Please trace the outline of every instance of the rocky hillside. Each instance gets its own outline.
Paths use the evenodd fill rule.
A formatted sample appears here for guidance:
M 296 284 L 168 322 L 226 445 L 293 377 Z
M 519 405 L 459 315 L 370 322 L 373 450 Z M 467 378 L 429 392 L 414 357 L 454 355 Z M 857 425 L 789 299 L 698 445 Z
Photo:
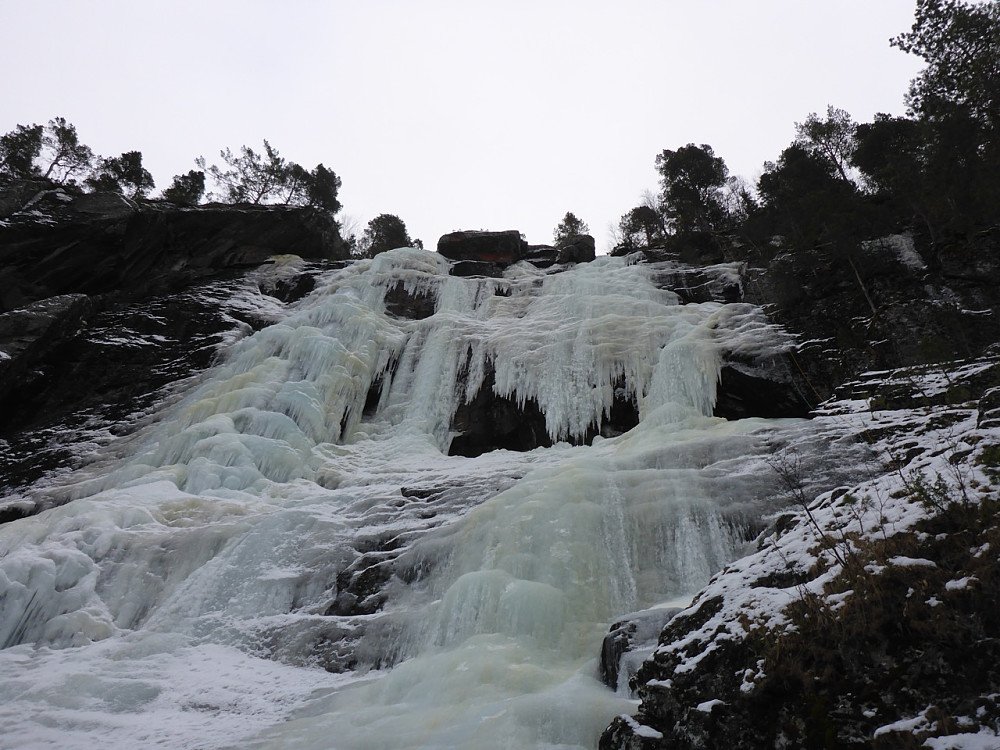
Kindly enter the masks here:
M 612 653 L 635 650 L 652 655 L 622 680 L 638 699 L 637 714 L 618 718 L 602 737 L 601 748 L 815 747 L 1000 747 L 1000 671 L 997 667 L 1000 624 L 995 603 L 1000 592 L 1000 354 L 997 323 L 1000 280 L 995 231 L 922 249 L 902 235 L 863 245 L 850 259 L 814 253 L 781 253 L 746 264 L 744 292 L 801 337 L 793 358 L 816 406 L 811 415 L 834 440 L 848 437 L 866 450 L 854 483 L 815 496 L 807 491 L 796 451 L 780 451 L 771 461 L 793 504 L 757 542 L 757 551 L 725 569 L 642 651 L 642 621 L 620 623 L 610 637 Z

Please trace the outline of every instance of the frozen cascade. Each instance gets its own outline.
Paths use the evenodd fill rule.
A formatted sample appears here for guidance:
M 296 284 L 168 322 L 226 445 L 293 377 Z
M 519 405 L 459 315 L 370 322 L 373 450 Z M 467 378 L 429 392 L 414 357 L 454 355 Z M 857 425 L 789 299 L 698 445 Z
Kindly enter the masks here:
M 763 455 L 777 443 L 811 429 L 802 421 L 724 420 L 711 417 L 721 363 L 726 352 L 778 352 L 788 340 L 748 304 L 680 304 L 675 294 L 655 287 L 648 267 L 608 257 L 553 274 L 519 263 L 499 279 L 450 277 L 446 259 L 418 249 L 401 249 L 329 273 L 310 297 L 289 309 L 282 321 L 232 345 L 221 365 L 134 441 L 134 457 L 102 476 L 79 474 L 69 503 L 0 528 L 0 748 L 121 746 L 159 743 L 174 747 L 418 748 L 592 747 L 610 718 L 634 705 L 596 680 L 596 658 L 609 623 L 623 613 L 688 597 L 742 550 L 774 487 Z M 480 389 L 490 371 L 499 396 L 538 403 L 554 446 L 520 453 L 498 450 L 473 459 L 447 455 L 456 410 Z M 339 612 L 343 573 L 367 560 L 386 572 L 377 605 Z M 641 423 L 624 435 L 575 446 L 610 413 L 617 387 L 636 403 Z M 417 321 L 389 314 L 385 297 L 393 289 L 435 299 L 435 314 Z

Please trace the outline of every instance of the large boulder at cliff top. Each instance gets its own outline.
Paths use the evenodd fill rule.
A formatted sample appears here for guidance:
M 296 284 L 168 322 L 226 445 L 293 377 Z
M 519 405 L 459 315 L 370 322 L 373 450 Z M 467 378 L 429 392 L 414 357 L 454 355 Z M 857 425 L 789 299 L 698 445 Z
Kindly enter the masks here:
M 476 261 L 496 263 L 503 265 L 510 265 L 523 259 L 527 255 L 528 246 L 517 230 L 506 230 L 504 231 L 460 231 L 443 235 L 438 241 L 437 252 L 449 259 L 459 261 Z
M 572 235 L 561 240 L 556 245 L 558 253 L 557 258 L 557 263 L 572 263 L 591 262 L 596 258 L 595 239 L 590 235 L 582 234 L 580 235 Z

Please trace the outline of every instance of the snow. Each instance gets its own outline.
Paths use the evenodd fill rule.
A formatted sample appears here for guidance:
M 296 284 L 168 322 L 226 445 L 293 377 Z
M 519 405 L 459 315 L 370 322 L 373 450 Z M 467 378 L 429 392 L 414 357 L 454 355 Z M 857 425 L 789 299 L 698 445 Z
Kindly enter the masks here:
M 715 706 L 721 705 L 725 705 L 725 702 L 719 699 L 713 699 L 701 703 L 696 706 L 694 710 L 705 713 L 711 713 Z
M 897 721 L 880 727 L 875 730 L 873 736 L 876 738 L 893 733 L 914 733 L 927 730 L 931 728 L 932 724 L 925 714 L 931 709 L 928 706 L 928 709 L 914 717 L 903 719 Z
M 924 741 L 922 747 L 927 747 L 933 750 L 996 750 L 1000 745 L 1000 736 L 988 728 L 983 728 L 975 733 L 962 733 L 930 738 Z
M 662 733 L 648 726 L 639 723 L 632 717 L 626 714 L 620 715 L 626 722 L 630 728 L 637 736 L 649 739 L 663 739 Z
M 953 591 L 962 590 L 968 588 L 972 582 L 979 580 L 974 576 L 967 576 L 960 579 L 949 580 L 945 585 L 946 590 Z

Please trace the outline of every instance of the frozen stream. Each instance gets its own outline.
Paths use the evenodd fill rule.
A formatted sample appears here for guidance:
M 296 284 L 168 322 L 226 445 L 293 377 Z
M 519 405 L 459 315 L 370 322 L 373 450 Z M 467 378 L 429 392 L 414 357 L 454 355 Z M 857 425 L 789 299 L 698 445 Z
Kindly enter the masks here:
M 281 322 L 235 344 L 206 380 L 133 440 L 133 457 L 106 474 L 79 472 L 70 503 L 0 528 L 0 748 L 475 748 L 594 747 L 606 723 L 635 704 L 596 679 L 601 638 L 618 615 L 689 596 L 743 549 L 773 487 L 765 456 L 776 444 L 809 432 L 807 423 L 711 418 L 723 354 L 779 351 L 788 342 L 749 304 L 678 304 L 677 296 L 652 284 L 649 267 L 607 257 L 551 275 L 520 263 L 500 279 L 449 278 L 447 261 L 435 254 L 406 248 L 333 272 Z M 454 411 L 476 393 L 491 371 L 498 395 L 538 403 L 554 446 L 520 453 L 498 449 L 474 458 L 447 455 Z M 609 413 L 617 388 L 638 405 L 640 425 L 622 435 L 571 446 Z M 363 560 L 385 561 L 370 604 L 344 592 L 343 572 Z M 384 298 L 398 283 L 407 294 L 435 298 L 435 314 L 416 321 L 387 314 Z

